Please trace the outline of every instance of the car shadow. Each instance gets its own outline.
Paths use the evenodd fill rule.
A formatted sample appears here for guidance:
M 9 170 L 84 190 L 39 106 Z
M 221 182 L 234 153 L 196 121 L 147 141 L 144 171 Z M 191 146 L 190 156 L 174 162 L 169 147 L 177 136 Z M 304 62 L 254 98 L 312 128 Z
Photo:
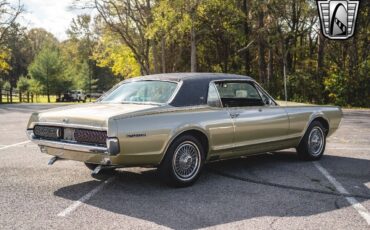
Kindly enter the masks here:
M 189 188 L 174 188 L 168 187 L 162 183 L 155 169 L 137 169 L 119 170 L 112 174 L 103 174 L 99 176 L 98 180 L 105 180 L 113 175 L 116 179 L 94 197 L 86 202 L 86 204 L 111 212 L 145 220 L 171 228 L 190 229 L 207 227 L 264 216 L 276 217 L 293 216 L 308 216 L 328 212 L 345 207 L 349 205 L 342 196 L 335 195 L 335 191 L 323 175 L 316 169 L 312 163 L 299 161 L 294 153 L 289 151 L 283 151 L 261 155 L 207 164 L 198 182 Z M 361 202 L 370 199 L 370 193 L 364 184 L 370 181 L 369 171 L 370 160 L 333 156 L 323 156 L 322 164 L 330 162 L 341 169 L 342 177 L 347 172 L 351 176 L 356 176 L 357 184 L 363 186 L 361 197 L 357 199 Z M 72 200 L 78 199 L 74 194 L 78 193 L 83 188 L 96 186 L 97 180 L 76 184 L 61 188 L 54 192 L 56 196 Z M 250 179 L 253 181 L 241 180 L 244 178 Z M 335 173 L 337 168 L 331 168 Z M 233 179 L 232 175 L 237 175 Z

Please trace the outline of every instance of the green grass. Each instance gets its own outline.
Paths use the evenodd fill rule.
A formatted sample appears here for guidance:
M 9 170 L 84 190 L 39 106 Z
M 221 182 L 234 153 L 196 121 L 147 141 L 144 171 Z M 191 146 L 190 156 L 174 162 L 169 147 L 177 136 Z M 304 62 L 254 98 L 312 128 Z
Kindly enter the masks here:
M 39 96 L 34 96 L 33 104 L 34 103 L 48 103 L 48 100 L 46 95 L 41 95 Z M 50 95 L 50 103 L 56 103 L 56 101 L 57 97 L 54 95 Z M 20 103 L 19 98 L 18 96 L 12 98 L 12 103 Z M 6 96 L 3 95 L 2 98 L 2 103 L 9 103 L 11 102 L 7 100 Z M 25 96 L 22 102 L 23 103 L 27 103 L 27 99 Z M 74 104 L 79 102 L 64 102 L 62 103 Z M 90 102 L 89 98 L 88 100 L 87 98 L 86 102 Z M 96 101 L 96 99 L 92 99 L 92 102 Z M 30 104 L 31 102 L 31 97 L 30 99 Z
M 41 96 L 34 97 L 34 103 L 48 103 L 47 96 L 43 95 L 39 95 Z M 13 95 L 12 102 L 14 103 L 18 103 L 20 102 L 19 97 L 14 97 Z M 55 95 L 51 95 L 50 98 L 50 102 L 52 103 L 56 102 L 56 97 Z M 9 103 L 11 102 L 7 100 L 7 97 L 3 95 L 2 98 L 2 102 L 5 103 Z M 28 98 L 24 97 L 22 102 L 26 103 Z M 30 97 L 30 101 L 31 103 L 31 99 Z M 10 98 L 8 99 L 10 100 Z

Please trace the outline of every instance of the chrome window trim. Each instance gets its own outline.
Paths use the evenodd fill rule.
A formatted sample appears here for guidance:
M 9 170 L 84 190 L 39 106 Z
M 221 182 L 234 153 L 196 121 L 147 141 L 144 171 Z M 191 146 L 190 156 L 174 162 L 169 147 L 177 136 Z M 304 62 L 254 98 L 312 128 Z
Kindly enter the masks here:
M 183 84 L 183 81 L 175 82 L 177 81 L 171 81 L 167 80 L 167 82 L 172 82 L 177 83 L 177 87 L 174 91 L 172 95 L 169 99 L 166 104 L 167 104 L 167 105 L 172 103 L 175 98 L 180 90 Z
M 134 82 L 156 81 L 159 82 L 167 82 L 174 83 L 177 85 L 176 88 L 167 102 L 163 103 L 147 102 L 149 103 L 161 105 L 166 105 L 171 104 L 174 99 L 179 91 L 183 83 L 183 81 L 164 80 L 160 80 L 150 79 L 146 80 L 140 79 L 128 79 L 130 80 L 126 80 L 119 83 L 110 90 L 108 91 L 97 100 L 96 102 L 109 103 L 111 102 L 102 102 L 102 101 L 106 96 L 114 91 L 124 84 L 126 84 Z M 142 103 L 140 104 L 144 104 L 146 103 Z
M 219 94 L 218 90 L 215 84 L 214 85 L 214 81 L 211 81 L 209 84 L 207 95 L 207 106 L 208 104 L 209 89 L 212 85 L 216 90 L 217 96 L 221 106 L 219 107 L 210 106 L 210 107 L 215 108 L 222 108 L 224 107 L 222 103 L 222 101 Z
M 238 79 L 226 78 L 224 79 L 219 79 L 210 81 L 210 85 L 211 83 L 215 84 L 217 82 L 223 82 L 227 81 L 232 82 L 245 82 L 249 83 L 256 89 L 260 96 L 262 101 L 264 101 L 263 100 L 257 87 L 256 86 L 258 85 L 259 86 L 257 83 L 256 81 L 249 79 Z M 224 108 L 221 98 L 218 91 L 217 87 L 216 87 L 218 95 L 220 99 L 222 108 Z M 232 108 L 248 108 L 253 107 L 251 106 L 246 106 L 242 107 L 229 107 Z M 252 106 L 254 107 L 260 107 L 262 106 Z M 271 98 L 271 97 L 268 93 L 267 95 Z M 276 105 L 278 104 L 273 100 Z M 207 95 L 208 97 L 208 94 Z

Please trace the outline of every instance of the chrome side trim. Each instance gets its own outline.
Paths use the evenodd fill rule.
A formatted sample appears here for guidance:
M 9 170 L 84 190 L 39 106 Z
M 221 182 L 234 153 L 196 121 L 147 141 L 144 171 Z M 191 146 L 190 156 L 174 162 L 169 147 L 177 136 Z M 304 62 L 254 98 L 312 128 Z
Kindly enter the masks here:
M 35 136 L 32 130 L 27 130 L 27 135 L 30 140 L 40 146 L 69 150 L 83 152 L 96 153 L 105 154 L 109 155 L 108 150 L 106 147 L 94 146 L 70 143 L 47 140 L 40 139 Z
M 54 122 L 32 122 L 28 128 L 29 129 L 33 129 L 35 125 L 53 126 L 63 127 L 67 128 L 84 129 L 100 131 L 107 131 L 107 127 L 101 127 L 85 125 L 73 124 L 62 123 Z
M 212 150 L 213 151 L 219 151 L 228 150 L 232 149 L 233 150 L 243 147 L 248 146 L 259 145 L 265 143 L 281 142 L 283 141 L 301 138 L 301 135 L 291 134 L 293 135 L 285 135 L 284 137 L 272 138 L 263 139 L 259 141 L 248 141 L 241 144 L 235 145 L 236 144 L 229 145 L 225 145 L 217 147 L 213 147 Z

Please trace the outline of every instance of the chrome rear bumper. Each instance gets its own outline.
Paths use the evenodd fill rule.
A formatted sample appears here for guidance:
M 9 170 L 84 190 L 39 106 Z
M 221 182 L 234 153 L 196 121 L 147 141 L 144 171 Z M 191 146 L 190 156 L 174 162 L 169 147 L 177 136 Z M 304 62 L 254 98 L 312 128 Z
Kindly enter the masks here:
M 34 135 L 33 130 L 27 130 L 27 135 L 29 139 L 33 142 L 37 144 L 41 147 L 43 146 L 48 147 L 67 150 L 83 152 L 94 153 L 110 155 L 107 147 L 96 146 L 84 145 L 76 143 L 70 143 L 63 141 L 56 141 L 41 139 L 38 138 Z

